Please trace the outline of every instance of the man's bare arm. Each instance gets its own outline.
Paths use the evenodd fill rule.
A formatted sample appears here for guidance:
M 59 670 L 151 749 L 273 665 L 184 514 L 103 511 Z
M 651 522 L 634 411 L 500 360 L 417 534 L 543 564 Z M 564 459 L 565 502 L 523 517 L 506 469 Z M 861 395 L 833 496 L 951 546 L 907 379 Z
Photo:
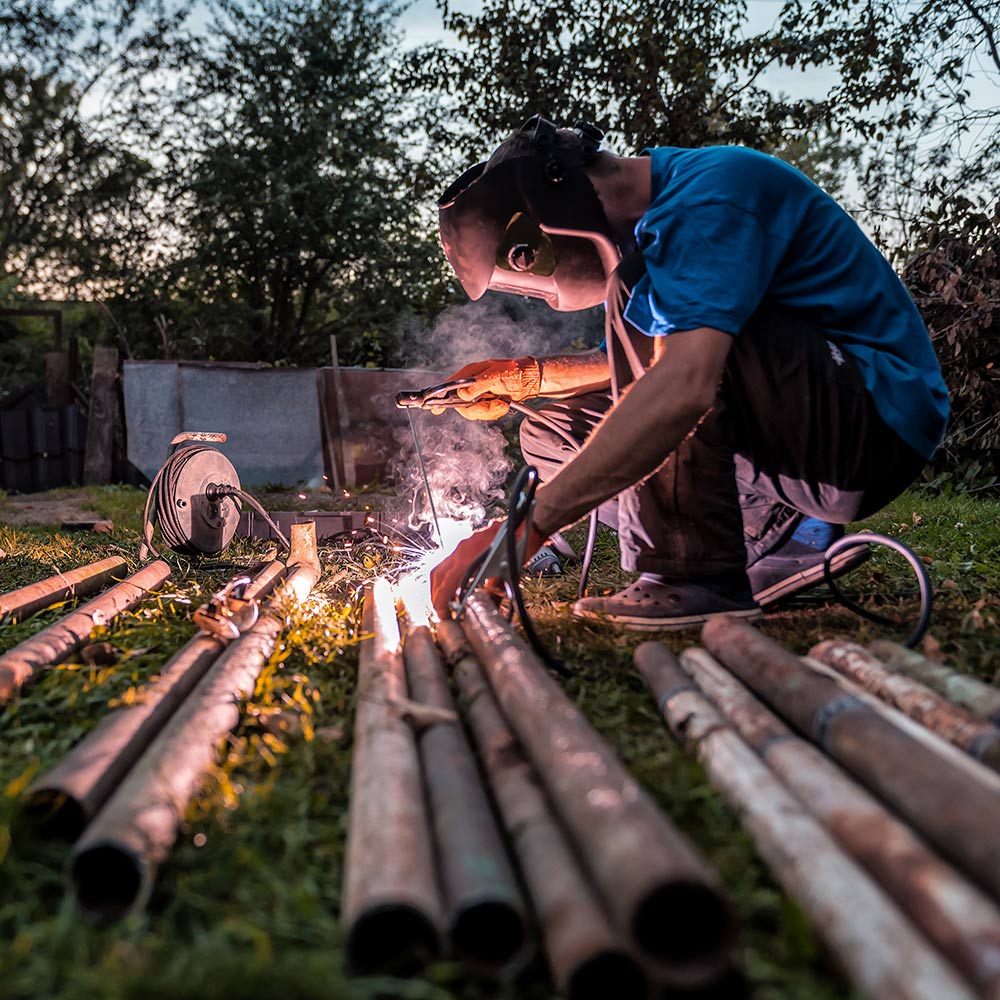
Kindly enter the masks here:
M 553 479 L 539 487 L 536 496 L 535 523 L 541 534 L 549 534 L 575 521 L 595 507 L 654 472 L 678 446 L 714 402 L 732 340 L 731 335 L 708 327 L 673 334 L 665 338 L 658 358 L 642 378 L 632 385 L 592 434 L 582 451 L 561 469 Z
M 605 389 L 610 385 L 610 369 L 607 355 L 599 349 L 576 354 L 553 355 L 538 359 L 541 371 L 541 382 L 539 395 L 549 397 L 566 396 Z

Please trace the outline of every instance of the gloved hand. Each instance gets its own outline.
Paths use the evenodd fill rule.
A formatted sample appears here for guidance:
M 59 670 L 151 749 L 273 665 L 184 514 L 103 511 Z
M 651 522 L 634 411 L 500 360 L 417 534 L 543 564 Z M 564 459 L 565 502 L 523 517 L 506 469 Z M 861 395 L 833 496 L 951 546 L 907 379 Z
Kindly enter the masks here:
M 467 575 L 472 563 L 489 548 L 506 519 L 498 518 L 489 522 L 460 543 L 450 555 L 431 571 L 430 579 L 432 603 L 440 619 L 445 621 L 451 617 L 450 605 L 459 587 L 466 583 Z M 528 540 L 525 558 L 526 563 L 545 544 L 546 538 L 533 525 Z M 496 581 L 487 581 L 487 589 L 496 596 L 500 596 L 503 591 L 496 586 Z
M 453 407 L 463 416 L 471 420 L 491 420 L 499 418 L 509 411 L 509 401 L 519 401 L 539 395 L 541 382 L 541 367 L 534 357 L 526 356 L 518 359 L 494 359 L 471 363 L 449 376 L 449 380 L 476 378 L 475 384 L 456 389 L 456 394 L 459 398 L 469 400 L 470 406 Z M 433 407 L 432 412 L 440 414 L 444 409 Z

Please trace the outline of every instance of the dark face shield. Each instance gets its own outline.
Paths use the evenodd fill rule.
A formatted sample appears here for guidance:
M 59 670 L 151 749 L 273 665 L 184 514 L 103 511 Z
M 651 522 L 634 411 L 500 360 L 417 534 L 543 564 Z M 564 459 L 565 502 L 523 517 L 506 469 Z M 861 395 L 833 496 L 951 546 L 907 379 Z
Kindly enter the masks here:
M 469 298 L 478 299 L 488 288 L 545 299 L 552 308 L 565 311 L 587 308 L 604 300 L 609 254 L 615 253 L 609 225 L 599 197 L 582 167 L 561 169 L 563 165 L 530 153 L 504 162 L 486 172 L 482 163 L 468 170 L 452 184 L 439 201 L 440 234 L 446 255 Z

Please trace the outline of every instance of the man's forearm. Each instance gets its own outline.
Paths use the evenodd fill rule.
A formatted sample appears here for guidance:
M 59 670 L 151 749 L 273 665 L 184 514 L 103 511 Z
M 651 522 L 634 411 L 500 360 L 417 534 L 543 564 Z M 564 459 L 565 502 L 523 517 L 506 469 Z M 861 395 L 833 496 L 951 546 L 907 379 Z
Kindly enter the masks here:
M 607 355 L 600 349 L 577 354 L 554 355 L 538 359 L 541 371 L 540 396 L 566 396 L 608 388 L 610 384 L 610 370 Z
M 713 402 L 731 339 L 718 331 L 697 330 L 670 336 L 673 342 L 662 358 L 618 401 L 588 440 L 582 451 L 551 480 L 540 487 L 536 495 L 535 521 L 541 533 L 548 534 L 579 519 L 585 513 L 652 473 L 674 451 Z

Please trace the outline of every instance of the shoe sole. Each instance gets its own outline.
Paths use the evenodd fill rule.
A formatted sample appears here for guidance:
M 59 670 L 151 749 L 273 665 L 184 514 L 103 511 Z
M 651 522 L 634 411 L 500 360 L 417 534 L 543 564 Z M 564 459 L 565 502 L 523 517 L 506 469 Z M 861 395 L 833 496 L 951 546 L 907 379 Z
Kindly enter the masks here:
M 754 598 L 761 607 L 771 606 L 783 599 L 813 587 L 825 581 L 823 562 L 785 578 L 754 594 Z M 857 549 L 849 549 L 835 556 L 831 563 L 831 574 L 833 578 L 838 578 L 866 561 L 870 558 L 870 547 L 864 546 Z
M 743 619 L 752 619 L 761 615 L 761 608 L 713 612 L 680 616 L 667 616 L 658 619 L 642 616 L 573 610 L 573 616 L 577 618 L 623 625 L 633 631 L 667 631 L 684 629 L 703 624 L 713 618 L 724 616 Z

